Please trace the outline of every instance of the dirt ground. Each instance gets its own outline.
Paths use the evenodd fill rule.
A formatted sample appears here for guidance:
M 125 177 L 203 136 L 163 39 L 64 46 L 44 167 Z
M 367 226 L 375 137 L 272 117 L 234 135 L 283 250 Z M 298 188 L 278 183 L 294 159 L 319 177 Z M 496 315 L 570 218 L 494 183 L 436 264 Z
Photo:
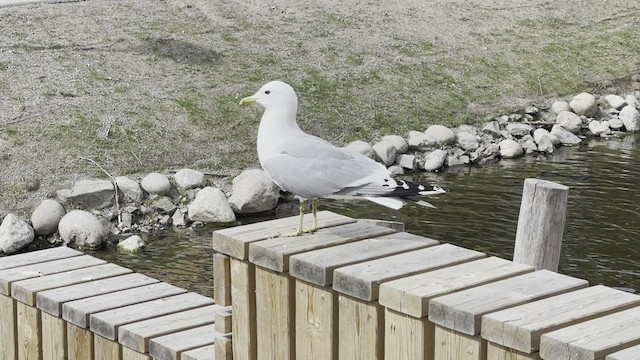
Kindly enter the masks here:
M 34 206 L 64 183 L 80 178 L 106 176 L 89 158 L 114 175 L 138 177 L 150 171 L 166 171 L 187 167 L 219 175 L 234 175 L 248 167 L 258 167 L 254 141 L 261 110 L 256 107 L 240 108 L 237 100 L 253 93 L 264 83 L 277 78 L 292 84 L 300 96 L 300 126 L 339 145 L 357 139 L 372 141 L 385 134 L 422 130 L 434 122 L 451 126 L 482 121 L 486 114 L 496 115 L 532 102 L 539 105 L 586 90 L 599 91 L 629 91 L 628 77 L 640 68 L 640 3 L 623 0 L 547 1 L 539 0 L 319 1 L 151 0 L 101 0 L 4 6 L 0 0 L 0 217 L 10 211 L 27 217 Z M 211 183 L 228 189 L 229 176 L 210 176 Z

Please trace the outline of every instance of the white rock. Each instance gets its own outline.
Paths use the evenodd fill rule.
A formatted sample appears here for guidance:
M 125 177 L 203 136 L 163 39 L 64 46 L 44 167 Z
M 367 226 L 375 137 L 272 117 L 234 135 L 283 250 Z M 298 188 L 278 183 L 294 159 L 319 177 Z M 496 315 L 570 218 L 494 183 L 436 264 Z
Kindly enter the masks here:
M 168 193 L 171 189 L 171 185 L 169 179 L 165 175 L 158 173 L 153 172 L 149 174 L 143 178 L 140 184 L 141 186 L 147 193 L 152 194 L 164 195 Z
M 455 142 L 456 136 L 454 132 L 450 129 L 442 125 L 431 125 L 424 133 L 435 139 L 437 143 L 442 144 L 451 144 Z
M 375 159 L 375 153 L 372 147 L 369 143 L 360 140 L 356 140 L 346 145 L 345 148 L 353 152 L 361 154 L 366 156 L 372 159 Z
M 635 96 L 630 94 L 625 97 L 625 100 L 628 105 L 631 105 L 640 110 L 640 100 Z
M 502 137 L 502 136 L 499 123 L 496 121 L 493 121 L 486 123 L 482 129 L 482 133 L 488 134 L 494 137 Z
M 534 140 L 539 147 L 541 143 L 541 139 L 545 136 L 549 138 L 554 146 L 559 146 L 560 142 L 558 138 L 550 133 L 550 132 L 543 128 L 539 128 L 534 131 L 533 136 Z
M 516 141 L 511 139 L 503 139 L 499 144 L 499 149 L 500 155 L 504 158 L 515 158 L 519 157 L 523 155 L 524 151 L 523 147 Z
M 138 235 L 134 235 L 121 241 L 117 244 L 117 250 L 123 252 L 127 252 L 131 253 L 133 252 L 137 252 L 143 249 L 146 245 L 142 238 Z
M 493 157 L 499 154 L 499 145 L 494 143 L 492 143 L 487 145 L 486 149 L 479 155 L 483 158 L 488 158 Z
M 537 146 L 537 151 L 544 153 L 550 154 L 554 152 L 555 148 L 551 138 L 552 135 L 549 132 L 549 135 L 544 135 L 540 136 L 536 142 Z
M 522 136 L 528 135 L 533 131 L 533 127 L 527 124 L 519 123 L 511 123 L 507 124 L 506 128 L 510 135 L 517 137 L 524 137 Z
M 589 122 L 588 127 L 592 134 L 596 136 L 607 133 L 609 130 L 608 126 L 604 125 L 600 122 L 596 120 L 592 120 L 594 121 Z
M 7 214 L 0 225 L 0 248 L 4 253 L 9 254 L 13 253 L 23 248 L 31 243 L 35 239 L 34 231 L 30 225 L 13 214 Z
M 472 151 L 478 148 L 480 144 L 476 136 L 468 132 L 458 132 L 457 137 L 457 139 L 458 143 L 463 150 L 468 151 Z
M 377 158 L 381 162 L 386 166 L 390 166 L 394 163 L 396 156 L 396 150 L 393 144 L 388 141 L 383 140 L 378 142 L 373 145 L 373 149 L 375 153 Z
M 393 165 L 388 168 L 388 169 L 391 174 L 396 175 L 402 175 L 405 173 L 403 168 L 397 165 Z
M 627 104 L 626 100 L 621 96 L 612 94 L 605 96 L 605 99 L 611 107 L 619 110 Z
M 403 154 L 407 152 L 408 148 L 408 144 L 406 140 L 402 137 L 398 135 L 387 135 L 383 137 L 382 136 L 382 140 L 392 143 L 395 149 L 397 154 Z
M 171 215 L 177 208 L 177 207 L 168 196 L 159 196 L 155 195 L 150 199 L 152 200 L 150 206 L 159 214 L 166 214 Z
M 459 133 L 464 132 L 469 133 L 473 135 L 478 135 L 478 130 L 476 127 L 469 125 L 464 124 L 457 127 L 456 133 Z
M 563 111 L 557 115 L 556 123 L 571 133 L 576 134 L 581 130 L 582 125 L 582 121 L 578 115 L 572 112 L 568 111 Z
M 552 126 L 551 134 L 557 137 L 561 144 L 566 145 L 572 145 L 580 143 L 582 140 L 574 134 L 566 130 L 562 127 L 556 124 Z
M 235 213 L 246 214 L 262 212 L 274 209 L 277 205 L 280 194 L 280 189 L 262 169 L 250 169 L 244 171 L 239 175 L 233 179 L 233 185 L 232 194 L 228 201 L 231 207 Z
M 569 103 L 570 108 L 578 115 L 583 115 L 587 117 L 593 117 L 596 113 L 598 109 L 595 97 L 588 93 L 580 93 L 573 98 Z
M 529 135 L 527 135 L 518 141 L 523 148 L 526 154 L 529 154 L 539 150 L 538 149 L 538 148 L 532 137 Z
M 136 202 L 139 202 L 143 200 L 145 196 L 145 193 L 140 186 L 138 182 L 132 179 L 125 176 L 119 176 L 115 178 L 116 184 L 118 187 L 119 191 L 123 193 L 126 197 Z
M 197 188 L 201 188 L 206 185 L 206 181 L 205 176 L 202 172 L 191 169 L 185 168 L 180 170 L 175 174 L 174 178 L 176 182 L 177 187 L 184 190 L 189 189 Z
M 184 209 L 177 209 L 171 217 L 173 226 L 180 228 L 182 228 L 186 227 L 186 218 L 185 211 L 182 210 Z
M 444 165 L 448 167 L 451 167 L 463 165 L 465 164 L 460 158 L 452 154 L 448 154 L 446 158 L 445 157 Z
M 395 163 L 405 169 L 411 170 L 415 170 L 416 169 L 416 165 L 417 163 L 415 155 L 405 154 L 401 154 L 396 156 Z
M 64 215 L 65 211 L 62 205 L 58 202 L 52 199 L 45 199 L 35 209 L 31 216 L 31 221 L 35 234 L 40 236 L 44 236 L 52 234 L 57 230 L 58 224 Z
M 427 171 L 435 171 L 439 169 L 443 166 L 444 162 L 447 157 L 447 152 L 441 149 L 437 149 L 425 155 L 424 169 Z
M 624 123 L 618 118 L 612 118 L 608 120 L 609 128 L 613 130 L 617 130 L 621 129 L 624 125 Z
M 196 221 L 222 223 L 234 222 L 236 219 L 235 215 L 224 194 L 218 188 L 206 187 L 199 191 L 194 200 L 188 207 L 188 216 L 191 221 Z
M 534 115 L 538 113 L 539 112 L 539 108 L 534 105 L 530 105 L 526 107 L 524 112 L 527 114 L 532 115 Z
M 437 142 L 434 138 L 428 135 L 423 132 L 415 131 L 410 131 L 408 137 L 408 143 L 409 149 L 423 151 L 427 149 L 433 148 L 437 146 Z
M 62 239 L 68 244 L 74 244 L 79 248 L 95 249 L 100 248 L 107 239 L 107 232 L 99 220 L 92 214 L 86 211 L 80 210 L 74 210 L 64 215 L 59 224 L 58 230 Z
M 620 111 L 619 118 L 623 123 L 627 131 L 634 132 L 640 130 L 640 112 L 635 107 L 631 105 L 627 105 Z
M 109 180 L 91 179 L 82 179 L 73 183 L 72 187 L 69 189 L 63 189 L 56 191 L 57 198 L 63 203 L 70 203 L 75 206 L 82 205 L 87 208 L 92 209 L 100 209 L 111 205 L 115 197 L 115 192 L 112 184 Z
M 550 108 L 553 113 L 558 114 L 563 111 L 570 111 L 571 109 L 568 102 L 564 101 L 555 101 L 551 106 L 551 108 Z

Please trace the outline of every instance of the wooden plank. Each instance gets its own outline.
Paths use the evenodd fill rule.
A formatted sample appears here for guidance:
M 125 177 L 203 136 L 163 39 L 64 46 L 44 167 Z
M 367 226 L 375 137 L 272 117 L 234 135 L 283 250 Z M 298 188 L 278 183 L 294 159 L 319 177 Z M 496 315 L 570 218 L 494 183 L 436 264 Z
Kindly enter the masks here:
M 225 254 L 237 259 L 242 260 L 248 259 L 249 253 L 249 244 L 253 242 L 268 239 L 281 234 L 294 232 L 298 226 L 299 216 L 294 216 L 219 230 L 213 232 L 213 247 L 214 251 Z M 357 220 L 328 211 L 320 211 L 318 214 L 318 226 L 320 229 L 354 222 Z M 305 223 L 308 228 L 311 224 L 311 215 L 305 216 Z M 303 235 L 304 239 L 310 235 Z
M 436 325 L 434 333 L 434 360 L 486 360 L 486 356 L 487 342 L 478 335 L 467 335 Z
M 534 271 L 533 267 L 516 263 L 496 257 L 490 257 L 440 269 L 402 278 L 381 284 L 379 302 L 386 307 L 405 314 L 418 318 L 426 317 L 428 315 L 429 301 L 435 297 L 519 275 Z
M 208 345 L 214 344 L 214 339 L 224 335 L 219 333 L 215 332 L 215 326 L 212 324 L 158 337 L 151 339 L 149 346 L 149 353 L 155 360 L 178 360 L 183 352 L 196 348 Z
M 385 333 L 384 337 L 385 345 L 385 360 L 432 360 L 434 352 L 434 337 L 435 325 L 425 318 L 419 319 L 386 308 L 385 311 Z
M 294 279 L 287 274 L 276 273 L 256 266 L 255 274 L 256 280 L 256 310 L 257 348 L 261 350 L 257 354 L 257 359 L 279 359 L 286 360 L 295 358 L 295 327 L 294 318 L 295 312 L 294 289 Z
M 403 222 L 393 221 L 384 220 L 372 219 L 357 219 L 357 221 L 363 223 L 367 223 L 390 228 L 397 232 L 404 232 L 405 230 L 405 225 Z
M 16 309 L 16 301 L 11 297 L 0 295 L 0 359 L 7 360 L 14 360 L 17 356 L 16 351 L 17 347 L 16 320 L 17 316 Z
M 482 320 L 481 336 L 494 343 L 526 353 L 538 352 L 541 334 L 562 328 L 577 323 L 640 305 L 640 296 L 598 285 L 533 302 L 485 315 Z
M 147 354 L 143 354 L 127 348 L 128 347 L 121 347 L 122 349 L 122 360 L 154 360 Z
M 256 288 L 255 279 L 255 265 L 248 262 L 231 258 L 230 261 L 231 277 L 232 283 L 231 289 L 232 303 L 234 308 L 240 311 L 232 311 L 232 323 L 234 338 L 233 356 L 234 360 L 255 360 L 257 355 L 256 340 L 256 301 L 255 292 Z
M 14 282 L 64 272 L 93 266 L 105 264 L 106 261 L 87 255 L 73 257 L 14 268 L 4 270 L 0 271 L 0 293 L 6 295 L 11 295 L 10 284 Z
M 132 270 L 113 264 L 108 263 L 106 264 L 55 274 L 14 282 L 11 287 L 11 294 L 13 298 L 28 305 L 35 306 L 36 300 L 36 293 L 47 290 L 70 285 L 92 281 L 125 274 L 133 272 Z
M 485 257 L 483 253 L 448 244 L 441 245 L 404 253 L 335 269 L 333 287 L 335 291 L 367 301 L 378 300 L 378 292 L 380 283 L 411 275 L 461 263 Z
M 54 248 L 41 250 L 20 254 L 3 257 L 0 258 L 0 270 L 3 270 L 18 267 L 60 259 L 73 257 L 83 255 L 83 253 L 65 246 L 61 246 Z
M 179 331 L 214 323 L 215 316 L 215 312 L 221 308 L 218 304 L 207 306 L 153 318 L 120 326 L 118 332 L 118 340 L 121 344 L 139 352 L 144 353 L 149 351 L 149 340 L 152 338 Z
M 333 272 L 336 268 L 370 260 L 378 259 L 387 256 L 437 245 L 438 241 L 404 232 L 381 236 L 374 238 L 307 252 L 291 256 L 290 263 L 290 274 L 295 277 L 320 286 L 330 286 L 333 281 Z
M 67 328 L 68 350 L 69 360 L 92 360 L 94 357 L 94 345 L 93 334 L 89 331 L 71 324 L 67 323 Z
M 40 311 L 42 327 L 42 351 L 44 360 L 52 360 L 67 359 L 67 335 L 65 322 L 59 318 Z
M 277 272 L 284 272 L 288 271 L 289 265 L 289 260 L 292 255 L 309 251 L 338 245 L 363 239 L 385 235 L 395 232 L 392 229 L 365 223 L 359 223 L 355 222 L 326 229 L 322 229 L 312 234 L 308 234 L 304 236 L 275 238 L 251 243 L 249 247 L 249 261 L 254 264 Z
M 377 302 L 366 302 L 340 295 L 338 298 L 339 320 L 338 339 L 339 355 L 339 359 L 366 359 L 371 360 L 382 359 L 384 355 L 383 347 L 384 345 L 383 337 L 384 331 L 384 308 L 380 306 Z
M 216 331 L 223 334 L 227 334 L 232 332 L 232 311 L 231 307 L 225 307 L 215 312 L 214 316 L 216 317 L 214 322 L 216 327 Z
M 61 287 L 40 292 L 36 294 L 36 304 L 38 308 L 52 315 L 62 317 L 62 304 L 66 302 L 122 290 L 158 283 L 160 281 L 138 273 L 132 273 L 124 275 L 112 277 L 79 284 Z
M 42 359 L 42 349 L 41 338 L 42 332 L 40 312 L 37 308 L 32 307 L 18 301 L 16 305 L 17 313 L 17 346 L 18 359 L 35 359 L 37 360 Z
M 640 345 L 636 346 L 634 346 L 614 353 L 607 356 L 606 356 L 605 360 L 640 360 Z
M 216 303 L 223 306 L 227 306 L 231 305 L 231 285 L 230 262 L 229 256 L 217 253 L 213 255 L 213 265 L 214 299 Z
M 163 298 L 175 295 L 186 293 L 187 290 L 163 282 L 134 288 L 72 301 L 64 303 L 62 307 L 62 317 L 67 321 L 77 326 L 85 328 L 89 327 L 89 322 L 91 314 L 126 306 Z
M 114 340 L 117 338 L 118 328 L 122 325 L 182 311 L 196 308 L 213 304 L 213 299 L 194 293 L 187 293 L 154 300 L 92 314 L 90 315 L 90 329 L 95 333 L 110 340 Z
M 206 346 L 187 351 L 183 352 L 181 355 L 180 360 L 216 360 L 214 345 L 208 345 Z
M 232 340 L 228 335 L 223 337 L 216 337 L 214 340 L 215 359 L 220 360 L 233 360 L 233 351 Z
M 442 296 L 431 300 L 429 306 L 429 320 L 445 327 L 470 335 L 480 334 L 481 317 L 486 314 L 532 301 L 545 298 L 583 288 L 588 285 L 587 281 L 559 274 L 546 270 L 534 272 Z
M 94 335 L 94 360 L 111 360 L 122 359 L 122 346 L 116 342 L 109 340 L 97 335 Z
M 528 353 L 521 352 L 511 348 L 505 347 L 488 341 L 487 346 L 487 360 L 542 360 L 540 357 L 538 352 Z
M 312 360 L 333 360 L 338 358 L 338 348 L 337 344 L 338 332 L 338 311 L 337 294 L 327 287 L 322 287 L 296 279 L 295 302 L 295 320 L 296 354 L 298 358 Z
M 542 335 L 540 349 L 540 356 L 546 360 L 566 359 L 583 360 L 603 359 L 605 356 L 628 347 L 640 344 L 640 307 L 637 307 L 618 312 L 567 327 Z

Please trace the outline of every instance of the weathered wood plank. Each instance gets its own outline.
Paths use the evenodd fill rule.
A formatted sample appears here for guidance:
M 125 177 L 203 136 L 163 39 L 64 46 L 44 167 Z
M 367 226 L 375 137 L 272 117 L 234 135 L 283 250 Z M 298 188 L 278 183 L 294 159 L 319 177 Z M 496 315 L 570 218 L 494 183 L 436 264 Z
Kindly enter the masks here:
M 324 229 L 321 229 L 313 234 L 308 234 L 304 236 L 275 238 L 251 243 L 249 247 L 249 261 L 257 265 L 274 271 L 281 272 L 288 271 L 289 265 L 289 258 L 293 255 L 313 250 L 342 244 L 368 238 L 385 235 L 395 232 L 390 228 L 373 225 L 366 223 L 359 223 L 357 222 Z
M 230 263 L 232 285 L 231 289 L 232 303 L 235 309 L 242 309 L 242 311 L 232 311 L 232 324 L 234 337 L 233 356 L 234 360 L 255 360 L 257 355 L 256 338 L 256 301 L 255 292 L 256 288 L 255 277 L 255 265 L 248 262 L 231 258 Z
M 219 230 L 213 232 L 213 249 L 217 252 L 225 254 L 240 260 L 246 260 L 249 255 L 249 244 L 253 242 L 271 238 L 280 234 L 293 232 L 297 229 L 299 216 L 293 216 L 291 217 L 278 219 L 246 225 Z M 318 214 L 318 226 L 320 229 L 354 222 L 357 220 L 328 211 L 320 211 Z M 306 226 L 310 227 L 311 223 L 311 215 L 306 215 L 305 220 Z
M 338 311 L 337 294 L 327 287 L 322 287 L 296 279 L 295 312 L 296 355 L 298 359 L 317 360 L 334 360 L 338 358 L 338 348 L 337 344 L 338 332 Z
M 83 253 L 65 246 L 41 250 L 4 257 L 0 258 L 0 270 L 8 269 L 18 267 L 60 259 L 73 257 L 83 255 Z
M 215 359 L 220 360 L 233 360 L 233 352 L 232 339 L 228 335 L 223 337 L 217 337 L 214 339 L 214 343 Z
M 194 293 L 187 293 L 136 304 L 96 313 L 90 314 L 90 329 L 95 333 L 110 340 L 114 340 L 117 338 L 118 328 L 122 325 L 182 311 L 196 308 L 213 304 L 213 299 Z
M 16 305 L 17 313 L 17 342 L 18 346 L 17 350 L 18 359 L 34 359 L 38 360 L 42 359 L 42 346 L 41 341 L 42 332 L 40 312 L 37 308 L 32 307 L 18 301 Z
M 484 257 L 483 253 L 448 244 L 441 245 L 413 251 L 339 268 L 334 271 L 333 288 L 337 291 L 363 300 L 370 301 L 378 299 L 378 292 L 380 283 L 423 272 L 436 270 L 440 268 L 478 259 Z
M 14 282 L 54 274 L 85 268 L 98 265 L 105 264 L 106 261 L 87 255 L 83 255 L 73 257 L 34 264 L 0 271 L 0 293 L 6 295 L 11 295 L 10 284 Z
M 485 315 L 482 320 L 481 336 L 494 343 L 526 353 L 536 352 L 539 348 L 541 334 L 584 321 L 640 305 L 640 296 L 598 285 L 525 304 L 504 310 Z
M 122 290 L 158 283 L 160 281 L 138 273 L 132 273 L 124 275 L 112 277 L 63 287 L 42 291 L 36 294 L 36 304 L 39 309 L 50 314 L 58 317 L 62 316 L 62 304 L 66 302 Z
M 215 326 L 212 324 L 158 337 L 151 339 L 149 346 L 149 355 L 158 360 L 179 360 L 182 352 L 208 345 L 214 344 L 214 339 L 224 335 L 219 333 L 215 332 Z
M 126 347 L 121 347 L 122 349 L 122 360 L 154 360 L 147 354 L 143 354 L 135 351 Z
M 385 360 L 432 360 L 434 352 L 434 337 L 435 325 L 425 318 L 419 319 L 386 308 L 385 311 L 385 333 L 384 337 L 385 345 Z
M 181 355 L 180 360 L 216 360 L 214 345 L 208 345 L 206 346 L 187 351 L 183 352 Z
M 607 356 L 606 356 L 605 360 L 640 360 L 640 345 L 636 346 L 634 346 L 614 353 Z
M 295 330 L 294 316 L 295 312 L 294 289 L 294 279 L 287 274 L 276 273 L 256 266 L 255 276 L 256 280 L 256 330 L 258 351 L 257 356 L 258 360 L 277 359 L 286 360 L 295 358 Z
M 111 360 L 122 359 L 122 346 L 116 342 L 109 340 L 97 335 L 94 335 L 94 360 Z
M 62 317 L 67 321 L 77 326 L 85 328 L 89 327 L 89 322 L 91 314 L 126 306 L 163 298 L 175 295 L 186 293 L 186 290 L 163 282 L 119 291 L 64 303 L 62 307 Z
M 522 304 L 526 302 L 537 300 L 583 288 L 589 285 L 587 281 L 559 274 L 546 270 L 542 270 L 531 273 L 472 288 L 432 299 L 429 304 L 429 320 L 444 327 L 470 335 L 480 334 L 481 318 L 485 314 Z
M 216 303 L 223 306 L 227 306 L 231 305 L 231 285 L 230 262 L 229 256 L 217 253 L 213 255 L 213 265 L 214 299 Z
M 218 305 L 207 306 L 153 318 L 120 326 L 118 332 L 118 340 L 121 344 L 139 352 L 144 353 L 149 351 L 149 340 L 152 338 L 184 330 L 214 323 L 216 311 L 221 309 L 222 307 Z
M 227 334 L 232 332 L 232 311 L 231 307 L 225 307 L 215 312 L 214 317 L 215 315 L 215 322 L 214 320 L 216 331 L 223 334 Z
M 397 232 L 404 232 L 405 230 L 405 224 L 402 222 L 385 220 L 371 219 L 357 219 L 358 222 L 367 223 L 379 226 L 387 227 L 392 229 L 396 231 Z
M 94 356 L 94 339 L 93 341 L 94 334 L 87 330 L 76 326 L 72 324 L 67 323 L 68 355 L 70 360 L 93 360 Z
M 640 307 L 637 307 L 618 312 L 567 327 L 541 335 L 540 356 L 546 360 L 570 359 L 575 360 L 585 360 L 602 359 L 606 356 L 622 349 L 640 344 Z
M 67 335 L 65 322 L 59 318 L 40 311 L 42 327 L 42 351 L 44 360 L 52 360 L 67 359 Z
M 478 335 L 471 336 L 464 334 L 436 325 L 434 333 L 434 360 L 486 360 L 486 356 L 487 342 Z
M 330 286 L 333 281 L 333 272 L 336 268 L 370 260 L 378 259 L 387 256 L 437 245 L 438 241 L 404 232 L 377 237 L 322 249 L 307 252 L 291 256 L 290 263 L 290 274 L 295 277 L 320 286 Z
M 383 335 L 384 331 L 384 308 L 380 306 L 377 302 L 365 302 L 340 295 L 338 298 L 339 317 L 339 336 L 338 334 L 339 359 L 356 359 L 379 360 L 383 359 L 384 353 L 383 349 L 384 345 Z
M 29 305 L 34 306 L 36 301 L 36 293 L 47 290 L 70 285 L 92 281 L 125 274 L 133 272 L 131 270 L 114 264 L 106 263 L 108 264 L 99 265 L 56 274 L 49 275 L 25 280 L 14 282 L 11 287 L 11 293 L 12 297 L 19 301 Z
M 518 351 L 514 349 L 502 346 L 494 343 L 488 342 L 487 345 L 487 360 L 542 360 L 539 355 L 537 351 L 533 353 L 526 353 Z
M 428 272 L 402 278 L 381 284 L 379 302 L 386 307 L 405 314 L 418 318 L 426 317 L 428 315 L 429 301 L 435 297 L 519 275 L 534 271 L 533 267 L 516 263 L 496 257 L 489 257 Z
M 17 316 L 16 309 L 16 301 L 11 297 L 0 295 L 0 359 L 5 360 L 12 360 L 16 359 L 17 355 L 16 351 L 17 347 L 16 320 Z

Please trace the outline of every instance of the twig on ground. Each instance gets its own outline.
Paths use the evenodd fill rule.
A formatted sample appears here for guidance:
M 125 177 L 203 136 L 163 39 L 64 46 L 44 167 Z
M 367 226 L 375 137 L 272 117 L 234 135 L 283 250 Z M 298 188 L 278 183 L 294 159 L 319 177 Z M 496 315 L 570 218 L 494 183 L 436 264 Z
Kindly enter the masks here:
M 114 187 L 115 195 L 115 203 L 117 215 L 118 223 L 119 226 L 122 222 L 122 221 L 119 203 L 118 187 L 114 177 L 95 161 L 91 159 L 81 156 L 76 156 L 80 159 L 87 161 L 91 163 L 97 167 L 104 173 L 109 177 Z

